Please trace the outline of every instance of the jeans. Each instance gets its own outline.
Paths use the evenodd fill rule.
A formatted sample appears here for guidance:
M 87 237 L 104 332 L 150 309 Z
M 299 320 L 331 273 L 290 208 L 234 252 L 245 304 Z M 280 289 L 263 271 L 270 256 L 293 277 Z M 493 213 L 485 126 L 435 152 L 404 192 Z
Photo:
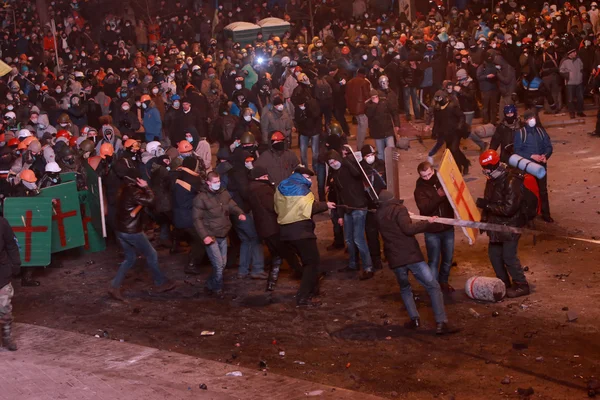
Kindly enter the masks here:
M 201 264 L 203 260 L 206 253 L 205 246 L 203 242 L 203 238 L 200 238 L 195 228 L 185 228 L 184 231 L 188 234 L 190 242 L 190 252 L 188 256 L 188 264 L 197 266 Z
M 397 268 L 393 269 L 400 287 L 401 296 L 410 318 L 415 319 L 420 318 L 414 299 L 408 276 L 409 270 L 413 274 L 415 278 L 426 290 L 431 300 L 434 316 L 436 323 L 442 323 L 447 321 L 442 293 L 439 284 L 431 273 L 430 269 L 426 263 L 423 261 L 416 263 L 410 264 Z
M 583 95 L 583 84 L 577 85 L 567 85 L 566 87 L 568 108 L 569 112 L 572 114 L 576 112 L 581 114 L 583 111 L 583 104 L 584 100 Z
M 368 126 L 368 118 L 365 114 L 361 114 L 356 116 L 357 121 L 358 125 L 357 130 L 357 143 L 356 141 L 357 150 L 360 151 L 360 150 L 364 144 L 364 142 L 366 138 Z
M 550 92 L 554 101 L 555 106 L 555 110 L 560 111 L 562 107 L 562 102 L 561 85 L 559 80 L 559 76 L 556 74 L 551 74 L 542 78 L 542 79 L 546 87 Z M 549 105 L 547 100 L 545 100 L 545 107 L 547 113 L 553 111 Z
M 394 136 L 388 136 L 388 137 L 381 139 L 375 139 L 375 142 L 378 154 L 377 153 L 377 158 L 383 160 L 384 160 L 384 152 L 386 147 L 394 147 L 395 145 L 394 140 Z
M 372 271 L 372 262 L 365 236 L 365 230 L 367 211 L 365 210 L 353 210 L 345 213 L 344 216 L 344 227 L 345 241 L 348 249 L 349 259 L 349 268 L 356 269 L 356 249 L 358 249 L 363 265 L 364 271 Z
M 312 136 L 308 136 L 300 135 L 299 139 L 300 145 L 301 159 L 301 163 L 308 168 L 308 150 L 309 142 L 311 142 L 312 158 L 312 169 L 315 170 L 315 166 L 318 164 L 319 146 L 319 135 Z
M 415 119 L 420 119 L 421 114 L 419 101 L 417 95 L 417 89 L 413 87 L 403 87 L 402 90 L 404 101 L 404 106 L 406 118 L 409 119 L 410 117 L 410 104 L 412 101 L 412 106 Z
M 256 274 L 264 272 L 264 256 L 263 247 L 256 231 L 252 215 L 246 214 L 246 221 L 241 221 L 235 218 L 235 230 L 241 242 L 240 249 L 239 264 L 238 275 L 247 275 L 250 269 L 250 265 L 252 265 L 252 274 Z
M 425 233 L 425 242 L 427 251 L 428 263 L 432 274 L 436 280 L 441 283 L 448 283 L 449 275 L 452 263 L 454 249 L 455 233 L 453 228 L 442 232 L 432 233 Z
M 435 144 L 432 148 L 428 154 L 429 157 L 433 157 L 445 143 L 444 138 L 440 136 L 438 136 Z
M 222 290 L 223 286 L 223 271 L 227 262 L 227 238 L 216 238 L 215 241 L 206 247 L 206 252 L 210 260 L 212 267 L 212 272 L 209 278 L 206 282 L 206 286 L 209 290 L 217 292 Z
M 321 105 L 320 109 L 321 113 L 325 120 L 325 126 L 327 126 L 330 124 L 332 117 L 333 110 L 331 105 L 329 104 L 327 105 Z
M 141 232 L 132 234 L 116 231 L 117 237 L 126 257 L 119 267 L 116 275 L 111 283 L 112 288 L 119 288 L 124 280 L 127 273 L 134 265 L 136 261 L 136 252 L 138 252 L 146 258 L 146 263 L 152 274 L 154 283 L 157 287 L 168 281 L 158 266 L 158 258 L 156 250 L 152 246 L 145 234 Z
M 489 242 L 488 255 L 497 277 L 503 281 L 508 289 L 510 286 L 510 276 L 514 282 L 523 283 L 527 282 L 523 272 L 523 270 L 517 255 L 518 245 L 519 238 L 515 240 L 502 242 Z
M 379 237 L 379 232 L 378 225 L 375 213 L 369 213 L 368 211 L 366 219 L 366 227 L 365 232 L 370 255 L 373 263 L 377 262 L 379 263 L 381 259 L 381 247 Z

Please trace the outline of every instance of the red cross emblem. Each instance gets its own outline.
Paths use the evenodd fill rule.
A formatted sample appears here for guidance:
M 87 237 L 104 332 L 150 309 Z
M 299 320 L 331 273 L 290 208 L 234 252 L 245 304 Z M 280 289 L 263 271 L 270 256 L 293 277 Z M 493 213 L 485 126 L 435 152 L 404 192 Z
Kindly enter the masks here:
M 77 215 L 76 210 L 66 212 L 62 213 L 61 203 L 60 199 L 53 199 L 53 207 L 54 215 L 52 216 L 52 220 L 57 222 L 58 228 L 61 247 L 66 247 L 66 238 L 64 221 L 66 218 L 73 217 Z
M 463 193 L 466 187 L 465 183 L 463 180 L 460 185 L 457 184 L 456 179 L 455 179 L 453 174 L 450 174 L 451 179 L 455 188 L 457 191 L 456 200 L 455 198 L 456 203 L 456 207 L 458 207 L 462 201 L 462 203 L 464 203 L 465 208 L 468 214 L 469 220 L 474 221 L 476 221 L 475 220 L 469 207 L 468 203 L 465 201 Z
M 25 212 L 24 227 L 13 227 L 14 232 L 25 232 L 25 262 L 30 262 L 31 260 L 32 234 L 36 232 L 46 232 L 49 228 L 46 226 L 40 226 L 36 227 L 32 226 L 33 215 L 31 210 Z
M 81 203 L 81 212 L 83 227 L 85 241 L 85 245 L 84 246 L 85 250 L 89 250 L 89 234 L 88 225 L 92 220 L 92 218 L 86 215 L 85 209 L 85 205 Z

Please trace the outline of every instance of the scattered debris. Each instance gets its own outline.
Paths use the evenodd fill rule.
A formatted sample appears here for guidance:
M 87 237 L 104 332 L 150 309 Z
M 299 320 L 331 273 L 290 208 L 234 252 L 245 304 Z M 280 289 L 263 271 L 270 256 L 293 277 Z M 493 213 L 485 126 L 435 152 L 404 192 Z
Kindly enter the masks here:
M 530 267 L 527 266 L 523 267 L 523 271 L 526 272 L 530 271 L 529 270 L 529 268 Z
M 139 314 L 141 311 L 141 309 L 137 307 L 135 308 L 134 308 L 132 312 L 135 314 Z
M 473 317 L 478 318 L 480 317 L 480 315 L 477 311 L 472 308 L 469 308 L 469 312 Z
M 534 337 L 534 335 L 537 335 L 538 331 L 528 331 L 530 332 L 526 332 L 524 335 L 525 338 L 530 339 Z
M 276 345 L 277 343 L 278 342 L 274 339 L 272 342 L 272 345 Z
M 385 319 L 387 320 L 384 320 L 383 325 L 386 326 L 390 325 L 390 323 L 391 323 L 389 319 Z
M 384 339 L 389 340 L 393 339 L 392 338 L 391 336 L 388 336 Z
M 206 384 L 203 383 L 199 385 L 199 388 L 203 390 L 207 390 L 208 389 Z
M 86 265 L 94 265 L 95 263 L 95 261 L 93 260 L 88 260 L 86 263 Z
M 236 343 L 235 346 L 236 347 L 241 347 L 241 344 L 240 343 Z
M 571 310 L 567 312 L 567 321 L 569 322 L 573 322 L 577 321 L 578 317 L 578 314 L 574 311 Z
M 598 380 L 594 379 L 590 379 L 587 384 L 588 393 L 588 397 L 592 398 L 597 396 L 596 395 L 600 393 L 600 383 Z
M 284 352 L 286 351 L 280 350 L 278 354 L 279 354 L 280 357 L 284 357 L 286 353 Z
M 381 317 L 383 319 L 388 317 L 388 314 L 384 313 L 380 315 L 380 319 Z
M 497 317 L 499 316 L 499 312 L 495 311 L 492 313 L 492 317 Z
M 521 350 L 528 349 L 528 344 L 524 343 L 513 343 L 512 345 L 513 349 L 517 350 Z
M 294 360 L 294 364 L 305 365 L 305 362 L 296 360 L 295 362 Z
M 213 331 L 206 331 L 206 330 L 201 332 L 201 336 L 214 336 L 215 334 L 215 332 Z
M 390 394 L 391 397 L 398 397 L 398 393 L 396 391 L 392 391 Z
M 520 388 L 517 389 L 517 393 L 522 396 L 530 396 L 534 394 L 534 389 L 531 387 L 530 387 L 526 389 Z
M 544 357 L 542 356 L 538 356 L 540 357 L 536 357 L 535 361 L 538 362 L 542 362 L 544 361 Z
M 351 364 L 352 363 L 347 363 L 346 366 L 346 368 L 350 368 Z
M 568 307 L 564 307 L 563 306 L 562 311 L 569 311 L 569 308 Z
M 259 368 L 263 369 L 266 368 L 267 368 L 267 362 L 263 360 L 260 360 L 259 363 Z
M 232 376 L 239 377 L 243 376 L 242 372 L 240 371 L 235 371 L 227 373 L 226 372 L 226 376 Z
M 525 310 L 531 306 L 524 304 L 520 304 L 520 308 L 524 310 Z
M 506 385 L 511 383 L 511 378 L 509 376 L 505 376 L 500 383 Z
M 562 279 L 566 278 L 570 276 L 571 272 L 567 273 L 554 274 L 556 275 L 554 276 L 558 279 Z
M 306 392 L 305 395 L 309 397 L 319 396 L 323 394 L 325 392 L 322 390 L 313 390 L 315 391 Z

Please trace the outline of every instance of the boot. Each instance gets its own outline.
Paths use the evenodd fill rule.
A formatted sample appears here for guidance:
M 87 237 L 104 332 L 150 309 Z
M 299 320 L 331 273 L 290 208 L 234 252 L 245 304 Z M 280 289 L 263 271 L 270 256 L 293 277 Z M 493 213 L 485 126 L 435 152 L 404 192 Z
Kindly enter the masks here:
M 17 346 L 16 344 L 11 338 L 12 322 L 8 322 L 3 325 L 2 340 L 3 344 L 3 348 L 4 347 L 10 351 L 15 351 L 17 350 Z
M 442 323 L 437 323 L 436 326 L 436 335 L 444 335 L 456 333 L 460 331 L 460 329 L 452 326 L 447 323 L 448 322 L 444 322 Z
M 529 286 L 527 282 L 521 283 L 516 283 L 515 281 L 511 287 L 507 288 L 506 293 L 506 297 L 510 298 L 514 298 L 528 295 L 530 294 L 530 290 Z
M 267 283 L 267 286 L 266 291 L 273 291 L 277 282 L 280 270 L 280 266 L 272 266 Z
M 21 286 L 30 286 L 35 287 L 40 286 L 40 282 L 33 279 L 33 269 L 30 267 L 25 267 L 23 272 L 22 275 Z
M 373 257 L 372 260 L 373 264 L 373 268 L 375 271 L 384 269 L 383 268 L 383 265 L 380 257 Z
M 200 275 L 202 272 L 198 266 L 195 263 L 191 262 L 192 263 L 188 263 L 184 269 L 184 273 L 188 275 Z

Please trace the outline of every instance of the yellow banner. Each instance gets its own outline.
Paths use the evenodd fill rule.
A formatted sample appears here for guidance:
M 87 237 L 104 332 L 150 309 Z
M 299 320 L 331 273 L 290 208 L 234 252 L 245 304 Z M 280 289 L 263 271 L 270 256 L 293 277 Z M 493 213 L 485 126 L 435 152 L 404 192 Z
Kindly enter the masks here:
M 10 72 L 11 72 L 12 68 L 8 65 L 2 61 L 0 59 L 0 77 L 4 76 Z
M 439 168 L 437 172 L 440 181 L 443 187 L 447 197 L 455 212 L 459 219 L 478 222 L 481 220 L 481 214 L 474 201 L 455 161 L 450 151 L 446 150 Z M 478 233 L 477 229 L 462 227 L 463 232 L 467 237 L 471 246 L 477 238 Z

